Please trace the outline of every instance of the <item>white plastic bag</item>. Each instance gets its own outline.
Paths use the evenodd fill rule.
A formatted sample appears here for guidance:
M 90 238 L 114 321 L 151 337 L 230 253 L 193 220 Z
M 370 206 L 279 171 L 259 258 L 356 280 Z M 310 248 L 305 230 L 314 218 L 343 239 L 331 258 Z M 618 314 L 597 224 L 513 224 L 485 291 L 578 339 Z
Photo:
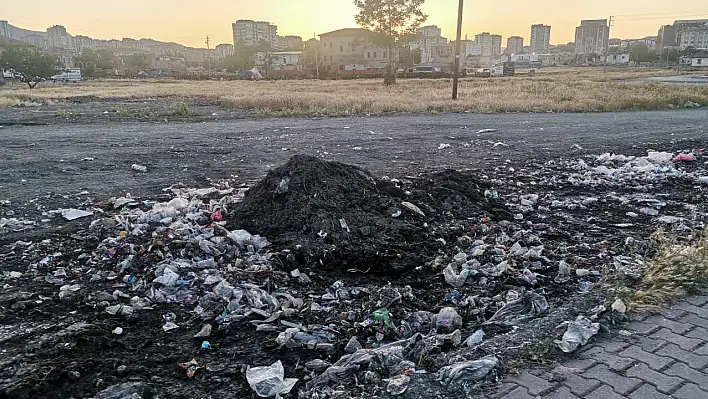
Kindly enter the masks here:
M 249 368 L 246 370 L 246 379 L 252 389 L 261 397 L 274 397 L 278 399 L 283 395 L 289 393 L 297 382 L 296 378 L 284 379 L 284 369 L 280 360 L 270 366 Z

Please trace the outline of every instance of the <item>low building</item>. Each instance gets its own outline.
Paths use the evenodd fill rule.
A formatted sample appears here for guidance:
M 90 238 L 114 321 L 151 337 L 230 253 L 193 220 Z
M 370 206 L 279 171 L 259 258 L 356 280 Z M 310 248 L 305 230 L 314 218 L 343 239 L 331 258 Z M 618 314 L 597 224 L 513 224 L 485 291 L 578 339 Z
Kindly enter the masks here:
M 319 71 L 332 74 L 337 74 L 343 71 L 358 71 L 370 69 L 380 69 L 384 68 L 388 60 L 387 50 L 385 48 L 373 45 L 371 39 L 374 32 L 359 28 L 352 28 L 348 29 L 342 29 L 326 33 L 320 35 L 321 49 L 323 66 Z
M 283 52 L 275 52 L 270 55 L 270 65 L 272 70 L 303 70 L 303 65 L 304 57 L 302 51 L 285 51 Z
M 630 61 L 630 57 L 629 53 L 617 53 L 615 54 L 610 54 L 606 55 L 606 61 L 607 65 L 629 65 Z
M 234 55 L 234 46 L 231 44 L 220 44 L 215 47 L 216 54 L 217 53 L 218 60 L 222 60 L 226 58 L 230 57 Z
M 708 51 L 701 51 L 688 57 L 683 57 L 680 64 L 693 67 L 708 67 Z

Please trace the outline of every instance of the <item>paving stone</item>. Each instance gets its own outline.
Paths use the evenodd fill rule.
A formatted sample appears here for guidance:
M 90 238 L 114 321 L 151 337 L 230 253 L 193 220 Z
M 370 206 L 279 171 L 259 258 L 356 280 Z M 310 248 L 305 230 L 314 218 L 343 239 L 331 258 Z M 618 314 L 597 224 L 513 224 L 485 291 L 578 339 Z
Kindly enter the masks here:
M 688 338 L 677 334 L 666 328 L 663 328 L 649 336 L 649 338 L 660 339 L 677 345 L 685 350 L 691 350 L 698 346 L 703 341 L 696 339 L 692 338 Z
M 573 394 L 570 389 L 564 386 L 562 386 L 557 389 L 543 397 L 545 399 L 581 399 L 581 398 Z
M 603 347 L 597 346 L 591 350 L 587 351 L 582 354 L 583 358 L 587 359 L 591 359 L 596 362 L 606 364 L 611 370 L 622 371 L 634 364 L 635 360 L 631 358 L 625 357 L 611 353 L 606 352 Z
M 578 370 L 584 371 L 588 369 L 598 363 L 593 358 L 575 358 L 577 359 L 572 359 L 563 363 L 563 366 L 570 368 L 580 369 Z
M 603 385 L 583 398 L 588 399 L 626 399 L 626 397 L 618 394 L 609 386 Z
M 631 345 L 632 344 L 625 341 L 619 340 L 607 340 L 598 345 L 606 352 L 609 353 L 616 353 L 622 350 Z
M 644 336 L 636 336 L 634 342 L 634 344 L 638 346 L 643 350 L 650 353 L 655 353 L 659 349 L 665 346 L 668 342 L 658 339 L 654 339 Z
M 664 367 L 673 362 L 673 358 L 661 356 L 650 353 L 643 350 L 638 346 L 632 345 L 617 355 L 624 357 L 628 357 L 640 361 L 649 365 L 652 369 L 656 370 L 660 370 Z
M 691 313 L 687 313 L 679 319 L 677 320 L 681 322 L 692 324 L 696 326 L 704 326 L 708 325 L 708 319 L 706 318 L 699 317 L 698 315 Z
M 696 306 L 687 302 L 682 302 L 678 304 L 671 307 L 671 309 L 675 309 L 682 310 L 686 311 L 686 312 L 695 314 L 702 318 L 708 318 L 708 308 L 704 308 Z
M 601 382 L 598 380 L 587 378 L 583 375 L 576 375 L 568 375 L 564 381 L 563 380 L 563 385 L 567 387 L 576 395 L 580 397 L 584 397 L 584 395 L 600 386 Z
M 638 365 L 629 369 L 624 374 L 629 377 L 636 377 L 655 386 L 658 391 L 668 394 L 677 389 L 684 381 L 679 378 L 666 375 L 650 369 L 646 364 L 638 364 Z
M 708 304 L 708 296 L 704 295 L 700 295 L 702 296 L 696 296 L 688 298 L 685 299 L 685 301 L 696 306 L 702 307 L 703 306 L 707 304 Z
M 516 377 L 512 381 L 518 384 L 527 388 L 529 394 L 533 396 L 537 396 L 542 394 L 547 391 L 549 391 L 557 385 L 552 383 L 533 375 L 528 372 L 525 372 Z
M 694 324 L 684 323 L 668 319 L 664 319 L 659 325 L 668 329 L 677 334 L 682 335 L 694 327 Z
M 666 309 L 661 312 L 661 313 L 664 317 L 670 319 L 674 320 L 678 320 L 682 317 L 687 314 L 687 312 L 683 310 L 679 309 Z
M 708 330 L 702 327 L 695 327 L 690 331 L 683 334 L 686 337 L 700 339 L 700 340 L 704 340 L 708 339 Z
M 501 397 L 510 392 L 518 387 L 519 386 L 515 383 L 511 382 L 503 382 L 497 389 L 496 393 L 496 397 Z
M 529 395 L 526 389 L 527 388 L 519 387 L 499 398 L 504 399 L 537 399 L 533 396 Z
M 692 351 L 686 351 L 673 344 L 669 344 L 656 352 L 656 355 L 670 357 L 678 361 L 686 363 L 693 368 L 697 369 L 701 369 L 708 365 L 708 355 L 701 355 L 700 349 Z
M 671 396 L 676 399 L 702 399 L 708 397 L 708 392 L 700 389 L 697 385 L 693 384 L 687 384 L 682 387 Z
M 708 374 L 702 372 L 692 368 L 688 365 L 681 362 L 677 362 L 667 369 L 662 372 L 667 375 L 679 377 L 687 381 L 696 383 L 705 388 L 708 388 Z
M 635 378 L 626 377 L 615 372 L 609 369 L 605 365 L 599 364 L 584 373 L 583 377 L 588 377 L 596 379 L 607 385 L 611 386 L 617 394 L 624 395 L 636 389 L 642 384 L 642 380 Z
M 708 343 L 705 344 L 693 350 L 693 353 L 698 355 L 707 356 L 708 356 Z
M 661 327 L 656 324 L 644 322 L 632 322 L 623 327 L 628 330 L 634 331 L 638 334 L 643 335 L 648 335 L 657 331 Z
M 658 391 L 653 385 L 645 384 L 628 396 L 631 399 L 671 399 L 671 396 L 662 393 Z

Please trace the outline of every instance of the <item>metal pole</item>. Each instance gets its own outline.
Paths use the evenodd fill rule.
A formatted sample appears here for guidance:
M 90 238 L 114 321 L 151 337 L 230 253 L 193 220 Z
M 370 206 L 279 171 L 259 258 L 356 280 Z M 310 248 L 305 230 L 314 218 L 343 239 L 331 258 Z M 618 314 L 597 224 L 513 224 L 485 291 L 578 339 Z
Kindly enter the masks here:
M 314 44 L 313 42 L 315 48 L 316 68 L 316 76 L 318 80 L 319 78 L 319 57 L 318 50 L 317 48 L 319 44 L 317 40 L 317 37 L 315 32 L 313 32 L 313 37 L 315 40 Z
M 454 73 L 453 86 L 452 99 L 457 101 L 458 97 L 459 70 L 460 68 L 460 47 L 462 27 L 463 10 L 463 6 L 464 0 L 459 0 L 458 17 L 457 26 L 457 30 L 455 46 L 455 68 Z
M 610 34 L 613 23 L 614 16 L 610 16 L 609 20 L 608 31 L 608 40 L 606 50 L 604 50 L 605 55 L 604 56 L 603 73 L 607 73 L 607 59 L 609 51 L 609 44 Z
M 206 38 L 207 51 L 208 65 L 209 70 L 208 73 L 208 74 L 210 81 L 212 77 L 211 63 L 210 44 L 210 40 L 208 35 Z

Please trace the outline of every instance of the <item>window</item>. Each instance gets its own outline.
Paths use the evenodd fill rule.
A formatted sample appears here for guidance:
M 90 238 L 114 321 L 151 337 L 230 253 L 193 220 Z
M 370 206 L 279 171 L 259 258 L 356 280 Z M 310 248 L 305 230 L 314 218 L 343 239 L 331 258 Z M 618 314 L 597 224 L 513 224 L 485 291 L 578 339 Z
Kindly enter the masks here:
M 344 52 L 344 48 L 343 44 L 340 44 L 340 52 Z
M 329 42 L 329 47 L 331 50 L 332 46 L 332 42 Z
M 333 56 L 330 56 L 330 61 L 333 61 Z
M 371 53 L 369 52 L 367 52 L 367 58 L 371 58 Z
M 377 52 L 374 52 L 373 55 L 374 58 L 377 58 Z
M 700 58 L 698 59 L 697 60 L 697 64 L 700 64 L 698 65 L 702 64 L 702 59 Z

